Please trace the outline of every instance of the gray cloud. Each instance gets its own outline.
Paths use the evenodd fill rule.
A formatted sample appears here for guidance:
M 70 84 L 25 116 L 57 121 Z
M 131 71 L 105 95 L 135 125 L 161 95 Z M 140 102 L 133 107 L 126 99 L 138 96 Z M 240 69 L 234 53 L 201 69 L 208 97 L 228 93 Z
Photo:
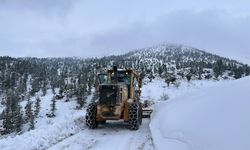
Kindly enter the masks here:
M 244 55 L 244 57 L 250 57 L 249 45 L 250 33 L 249 27 L 250 23 L 250 12 L 248 8 L 250 2 L 242 0 L 236 2 L 232 0 L 224 0 L 214 1 L 204 0 L 200 1 L 196 0 L 188 1 L 181 0 L 171 1 L 157 1 L 143 0 L 133 1 L 131 0 L 120 2 L 113 0 L 102 1 L 56 0 L 52 1 L 48 0 L 41 1 L 37 0 L 28 0 L 20 1 L 16 0 L 10 1 L 0 1 L 0 55 L 23 56 L 53 57 L 60 56 L 80 56 L 84 57 L 91 56 L 99 56 L 111 54 L 123 53 L 130 50 L 158 44 L 163 42 L 178 43 L 192 46 L 230 57 Z

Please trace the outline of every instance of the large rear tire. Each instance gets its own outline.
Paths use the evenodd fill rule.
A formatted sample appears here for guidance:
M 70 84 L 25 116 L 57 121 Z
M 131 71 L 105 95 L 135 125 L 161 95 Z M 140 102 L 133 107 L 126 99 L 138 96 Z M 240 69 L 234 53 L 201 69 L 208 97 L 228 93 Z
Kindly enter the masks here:
M 90 103 L 87 108 L 87 110 L 85 118 L 86 124 L 89 128 L 93 129 L 97 127 L 98 125 L 98 123 L 96 119 L 97 108 L 97 104 L 95 103 Z
M 141 112 L 142 114 L 141 109 L 141 107 L 139 103 L 138 102 L 134 102 L 130 104 L 129 109 L 129 126 L 131 130 L 138 130 L 140 125 L 142 121 Z

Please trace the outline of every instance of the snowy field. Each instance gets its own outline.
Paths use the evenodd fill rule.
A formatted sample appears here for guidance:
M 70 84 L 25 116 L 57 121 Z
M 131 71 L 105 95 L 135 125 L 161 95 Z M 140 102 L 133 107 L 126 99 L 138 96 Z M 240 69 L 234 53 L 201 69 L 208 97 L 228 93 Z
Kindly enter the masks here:
M 158 149 L 166 149 L 168 146 L 171 150 L 189 147 L 197 149 L 204 148 L 192 141 L 194 139 L 188 137 L 189 134 L 182 132 L 181 127 L 190 124 L 190 125 L 185 128 L 198 128 L 192 123 L 196 123 L 195 120 L 188 120 L 185 116 L 192 118 L 187 114 L 191 111 L 184 112 L 188 109 L 193 109 L 196 105 L 192 106 L 195 93 L 206 93 L 207 89 L 218 85 L 218 87 L 228 83 L 222 83 L 227 81 L 214 81 L 210 80 L 194 81 L 190 83 L 182 80 L 178 86 L 172 84 L 168 87 L 164 80 L 157 78 L 151 82 L 147 82 L 143 85 L 141 99 L 154 101 L 154 113 L 151 119 L 143 119 L 142 125 L 138 131 L 130 131 L 127 124 L 122 121 L 108 121 L 105 125 L 101 125 L 95 130 L 88 129 L 84 124 L 85 109 L 81 110 L 76 109 L 76 101 L 72 100 L 65 102 L 65 100 L 58 100 L 57 103 L 56 118 L 47 118 L 46 115 L 50 109 L 51 99 L 53 95 L 49 90 L 47 95 L 41 98 L 41 110 L 39 118 L 36 121 L 35 130 L 27 131 L 20 135 L 12 135 L 8 137 L 2 137 L 0 140 L 0 150 L 13 150 L 17 149 L 30 150 L 39 149 L 62 150 L 69 150 L 73 149 L 77 150 L 94 149 L 114 149 L 119 150 L 128 149 L 132 150 L 137 149 L 145 150 Z M 168 95 L 168 100 L 163 99 L 161 95 Z M 200 98 L 195 102 L 202 103 L 203 99 Z M 184 115 L 183 118 L 177 118 L 181 116 Z M 180 140 L 176 140 L 177 136 Z M 190 144 L 188 147 L 186 143 Z M 217 90 L 218 93 L 221 90 Z M 199 139 L 197 141 L 199 144 Z

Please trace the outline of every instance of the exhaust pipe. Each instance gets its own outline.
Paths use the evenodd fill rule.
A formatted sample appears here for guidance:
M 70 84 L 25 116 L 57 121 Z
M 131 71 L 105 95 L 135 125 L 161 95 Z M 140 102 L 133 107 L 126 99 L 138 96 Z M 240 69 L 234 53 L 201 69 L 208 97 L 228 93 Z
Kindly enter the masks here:
M 113 66 L 114 76 L 114 82 L 117 83 L 118 83 L 117 70 L 117 66 Z

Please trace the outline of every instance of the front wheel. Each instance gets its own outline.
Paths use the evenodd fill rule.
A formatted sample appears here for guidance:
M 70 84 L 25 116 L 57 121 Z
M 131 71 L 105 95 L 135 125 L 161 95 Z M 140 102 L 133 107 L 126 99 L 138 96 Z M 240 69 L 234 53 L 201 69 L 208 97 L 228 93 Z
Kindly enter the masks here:
M 93 129 L 97 127 L 98 126 L 98 122 L 96 121 L 97 105 L 96 103 L 90 103 L 87 108 L 87 110 L 85 118 L 86 124 L 89 128 Z
M 135 102 L 134 102 L 130 104 L 128 112 L 129 112 L 129 126 L 131 130 L 138 130 L 142 120 L 141 113 L 142 113 L 141 111 L 141 107 L 139 103 Z

